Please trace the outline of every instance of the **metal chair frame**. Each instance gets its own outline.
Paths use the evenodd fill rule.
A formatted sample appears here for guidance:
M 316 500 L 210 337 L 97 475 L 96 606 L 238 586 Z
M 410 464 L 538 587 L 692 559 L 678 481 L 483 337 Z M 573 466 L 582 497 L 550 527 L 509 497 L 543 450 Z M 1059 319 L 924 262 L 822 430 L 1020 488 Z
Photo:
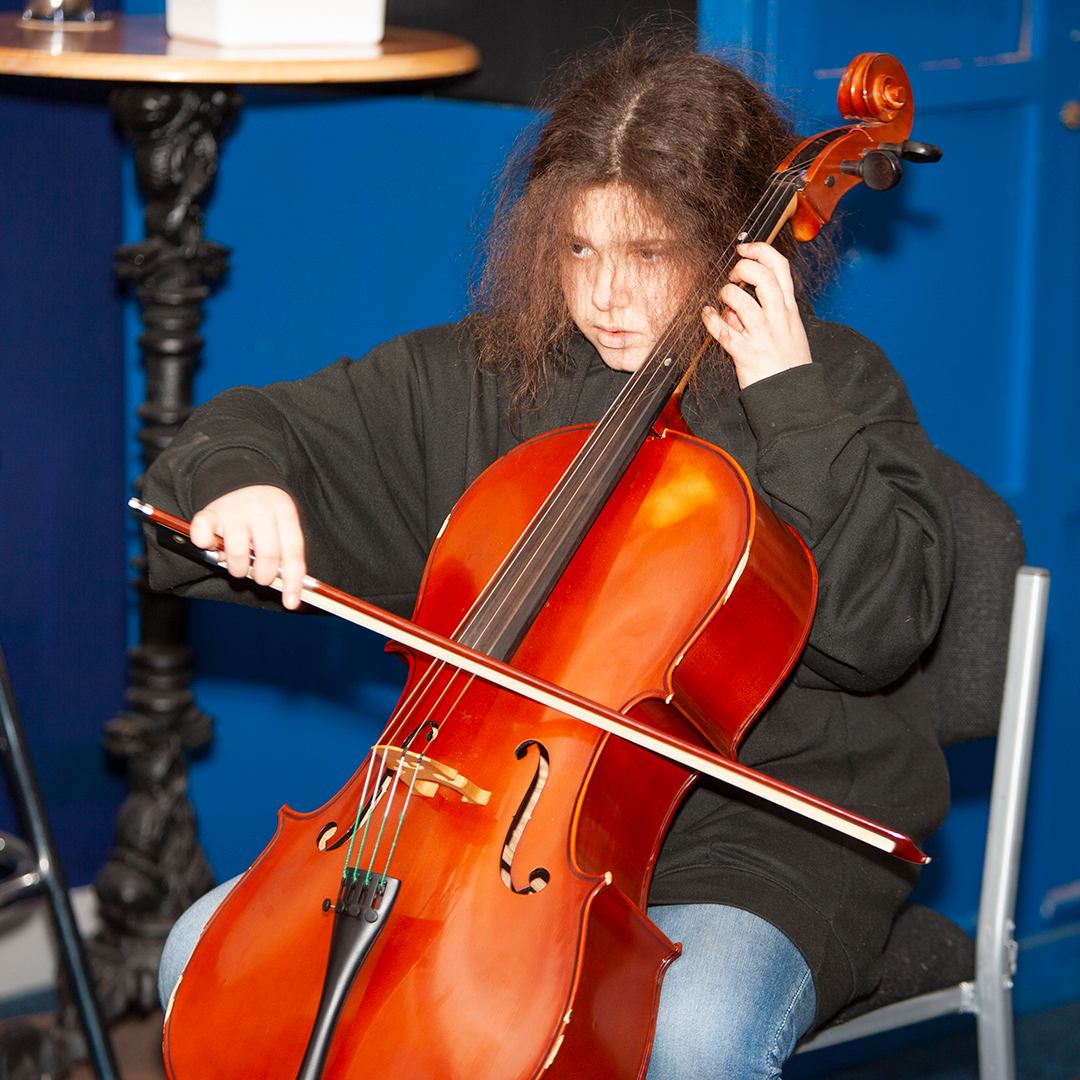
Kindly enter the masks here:
M 15 854 L 15 872 L 0 883 L 0 909 L 17 900 L 45 893 L 56 934 L 61 960 L 67 972 L 87 1043 L 89 1059 L 100 1080 L 117 1080 L 119 1073 L 72 908 L 66 881 L 53 839 L 17 712 L 4 656 L 0 649 L 0 750 L 12 783 L 15 799 L 30 839 L 28 843 L 0 832 L 0 842 Z
M 1017 573 L 1011 621 L 1004 688 L 997 739 L 976 933 L 975 979 L 891 1004 L 819 1032 L 799 1048 L 799 1052 L 815 1050 L 953 1013 L 967 1013 L 976 1016 L 980 1080 L 1015 1080 L 1012 987 L 1017 965 L 1014 914 L 1043 649 L 1050 577 L 1046 569 L 1024 566 Z

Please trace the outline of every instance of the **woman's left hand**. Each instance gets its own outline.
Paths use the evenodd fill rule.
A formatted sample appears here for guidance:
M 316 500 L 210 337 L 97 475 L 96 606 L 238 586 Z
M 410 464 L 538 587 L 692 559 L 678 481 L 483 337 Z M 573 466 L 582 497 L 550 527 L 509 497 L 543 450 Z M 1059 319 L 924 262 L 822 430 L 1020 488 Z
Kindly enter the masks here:
M 736 250 L 742 257 L 732 270 L 729 283 L 720 290 L 719 297 L 725 306 L 722 313 L 709 305 L 703 309 L 702 317 L 707 330 L 731 356 L 741 388 L 789 368 L 812 362 L 808 341 L 797 305 L 788 261 L 769 244 L 756 242 L 738 245 Z M 740 286 L 744 284 L 754 286 L 756 298 Z

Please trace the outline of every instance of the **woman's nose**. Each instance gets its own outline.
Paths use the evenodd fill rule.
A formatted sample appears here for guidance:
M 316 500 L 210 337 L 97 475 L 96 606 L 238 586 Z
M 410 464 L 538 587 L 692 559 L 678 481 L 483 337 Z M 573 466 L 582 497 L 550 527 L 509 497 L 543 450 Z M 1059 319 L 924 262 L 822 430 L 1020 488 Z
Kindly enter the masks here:
M 593 304 L 599 310 L 606 311 L 625 307 L 628 301 L 626 286 L 626 276 L 622 268 L 615 261 L 603 261 L 598 265 L 593 285 Z

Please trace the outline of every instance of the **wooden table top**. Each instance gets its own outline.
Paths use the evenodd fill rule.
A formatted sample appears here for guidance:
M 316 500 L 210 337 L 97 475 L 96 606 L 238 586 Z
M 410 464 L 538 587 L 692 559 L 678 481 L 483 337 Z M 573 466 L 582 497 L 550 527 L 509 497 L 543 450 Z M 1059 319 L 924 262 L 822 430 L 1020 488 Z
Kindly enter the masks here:
M 424 79 L 466 74 L 479 66 L 479 53 L 468 41 L 441 32 L 388 27 L 383 42 L 373 46 L 221 47 L 166 36 L 164 15 L 112 16 L 102 27 L 65 29 L 27 27 L 15 12 L 0 12 L 0 74 L 78 79 L 143 82 L 271 84 L 357 83 Z

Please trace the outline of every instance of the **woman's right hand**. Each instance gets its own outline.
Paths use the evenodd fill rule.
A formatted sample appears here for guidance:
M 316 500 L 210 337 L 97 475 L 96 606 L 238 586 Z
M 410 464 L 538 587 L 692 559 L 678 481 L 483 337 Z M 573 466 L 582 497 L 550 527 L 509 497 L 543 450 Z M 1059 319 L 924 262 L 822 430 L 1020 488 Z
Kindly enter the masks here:
M 229 492 L 210 503 L 192 517 L 190 533 L 193 543 L 206 550 L 214 550 L 216 537 L 221 539 L 228 571 L 234 577 L 245 578 L 251 570 L 251 577 L 260 585 L 269 585 L 279 573 L 283 582 L 282 601 L 287 609 L 299 607 L 301 585 L 305 572 L 304 541 L 297 508 L 293 498 L 280 488 L 269 485 L 254 485 Z

